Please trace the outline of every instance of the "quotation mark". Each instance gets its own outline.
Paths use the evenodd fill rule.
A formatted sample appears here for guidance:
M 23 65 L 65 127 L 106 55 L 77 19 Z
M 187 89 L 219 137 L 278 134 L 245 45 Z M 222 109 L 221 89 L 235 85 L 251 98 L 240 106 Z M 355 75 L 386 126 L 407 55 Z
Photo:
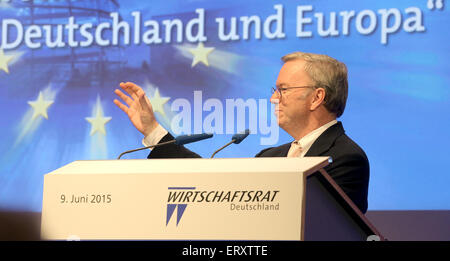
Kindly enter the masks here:
M 443 9 L 444 5 L 444 0 L 428 0 L 427 5 L 428 9 L 433 10 L 435 8 L 441 10 Z

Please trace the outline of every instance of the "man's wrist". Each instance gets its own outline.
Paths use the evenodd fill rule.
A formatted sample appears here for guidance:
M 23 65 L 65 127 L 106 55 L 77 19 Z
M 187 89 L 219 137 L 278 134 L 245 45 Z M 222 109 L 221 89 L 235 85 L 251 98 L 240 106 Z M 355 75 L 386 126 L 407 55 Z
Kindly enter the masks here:
M 168 134 L 168 131 L 163 127 L 159 124 L 157 124 L 157 125 L 147 136 L 146 135 L 142 141 L 142 143 L 145 145 L 143 146 L 148 146 L 156 144 L 158 144 L 164 136 Z
M 161 125 L 156 121 L 154 121 L 156 122 L 149 127 L 150 128 L 145 129 L 141 132 L 144 136 L 145 137 L 149 136 L 156 128 L 159 128 L 157 127 Z

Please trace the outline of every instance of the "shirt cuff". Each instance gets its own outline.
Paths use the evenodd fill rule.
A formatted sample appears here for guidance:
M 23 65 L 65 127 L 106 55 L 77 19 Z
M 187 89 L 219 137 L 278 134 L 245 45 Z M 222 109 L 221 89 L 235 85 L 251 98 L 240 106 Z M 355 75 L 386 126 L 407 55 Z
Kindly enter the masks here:
M 168 131 L 158 124 L 158 126 L 147 136 L 142 140 L 142 144 L 147 147 L 148 146 L 158 144 L 164 136 L 168 134 Z

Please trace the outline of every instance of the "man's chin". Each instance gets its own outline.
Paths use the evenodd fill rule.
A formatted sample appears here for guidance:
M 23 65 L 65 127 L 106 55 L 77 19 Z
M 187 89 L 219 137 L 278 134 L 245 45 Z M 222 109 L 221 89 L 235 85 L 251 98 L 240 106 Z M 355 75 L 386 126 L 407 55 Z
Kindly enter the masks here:
M 277 122 L 279 127 L 286 131 L 286 127 L 287 129 L 289 124 L 288 118 L 287 120 L 285 116 L 284 118 L 282 114 L 277 116 Z
M 285 126 L 285 120 L 284 122 L 283 118 L 278 116 L 277 118 L 277 122 L 279 126 L 279 127 L 283 128 L 284 124 Z

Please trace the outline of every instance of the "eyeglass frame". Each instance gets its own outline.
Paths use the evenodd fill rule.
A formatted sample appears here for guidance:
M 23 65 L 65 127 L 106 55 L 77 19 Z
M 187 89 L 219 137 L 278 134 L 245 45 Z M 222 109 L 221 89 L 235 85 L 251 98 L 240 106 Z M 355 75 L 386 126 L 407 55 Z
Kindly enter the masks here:
M 277 88 L 272 87 L 272 93 L 273 95 L 276 91 L 277 92 L 279 96 L 279 100 L 283 99 L 282 98 L 282 91 L 288 90 L 288 89 L 305 88 L 317 88 L 317 86 L 300 86 L 296 87 L 275 87 Z

